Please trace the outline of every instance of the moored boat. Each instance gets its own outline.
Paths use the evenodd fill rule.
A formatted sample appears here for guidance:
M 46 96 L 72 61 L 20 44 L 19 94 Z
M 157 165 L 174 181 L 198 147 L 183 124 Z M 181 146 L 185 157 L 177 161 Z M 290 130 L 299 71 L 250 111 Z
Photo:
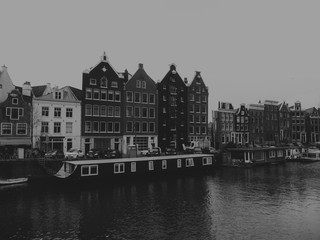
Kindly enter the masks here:
M 60 170 L 53 175 L 56 180 L 64 181 L 65 180 L 77 180 L 86 181 L 95 179 L 108 178 L 144 177 L 152 175 L 156 176 L 157 175 L 162 174 L 190 172 L 200 172 L 211 171 L 215 165 L 215 160 L 213 154 L 188 154 L 184 155 L 179 155 L 157 156 L 151 157 L 129 158 L 88 160 L 70 161 L 64 161 Z
M 0 185 L 10 185 L 15 184 L 24 183 L 28 181 L 28 178 L 14 178 L 10 179 L 0 179 Z
M 302 163 L 306 163 L 319 162 L 320 160 L 320 150 L 318 149 L 308 149 L 307 151 L 301 154 L 300 158 L 300 162 Z

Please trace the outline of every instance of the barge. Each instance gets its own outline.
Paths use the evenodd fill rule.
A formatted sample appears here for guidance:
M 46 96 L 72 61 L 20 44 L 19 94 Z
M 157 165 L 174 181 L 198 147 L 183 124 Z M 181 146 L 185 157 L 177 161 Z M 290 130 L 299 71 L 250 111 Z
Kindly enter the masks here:
M 221 166 L 230 167 L 251 167 L 263 165 L 286 163 L 286 153 L 287 148 L 283 147 L 249 147 L 247 148 L 229 148 L 222 152 L 219 160 Z
M 53 175 L 54 178 L 61 181 L 86 181 L 105 178 L 119 178 L 140 177 L 144 177 L 152 175 L 167 174 L 174 173 L 174 174 L 190 172 L 204 172 L 208 171 L 211 172 L 214 168 L 216 162 L 212 154 L 188 154 L 184 155 L 179 155 L 159 156 L 149 157 L 131 158 L 88 160 L 80 160 L 64 161 L 60 170 Z

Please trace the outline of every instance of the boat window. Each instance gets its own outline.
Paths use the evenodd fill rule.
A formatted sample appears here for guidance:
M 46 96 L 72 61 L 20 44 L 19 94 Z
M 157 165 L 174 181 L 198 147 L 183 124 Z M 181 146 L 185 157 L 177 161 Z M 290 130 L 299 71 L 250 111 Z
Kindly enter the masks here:
M 182 167 L 181 160 L 182 159 L 177 159 L 177 168 L 181 168 Z
M 85 166 L 81 166 L 81 176 L 91 176 L 98 175 L 98 165 L 89 165 Z
M 153 161 L 149 161 L 148 163 L 149 167 L 149 170 L 152 170 L 150 171 L 154 170 L 154 166 Z
M 277 153 L 278 157 L 282 157 L 283 155 L 283 151 L 282 150 L 278 150 L 278 155 Z
M 131 172 L 136 172 L 136 162 L 131 162 Z
M 115 163 L 114 166 L 114 172 L 115 174 L 120 173 L 124 173 L 125 171 L 125 164 L 123 163 Z
M 194 163 L 193 158 L 187 158 L 186 161 L 186 167 L 190 167 L 194 166 Z
M 162 169 L 167 169 L 167 161 L 166 160 L 162 160 Z
M 275 151 L 271 150 L 273 151 L 270 151 L 269 156 L 270 158 L 274 158 L 275 156 Z
M 212 157 L 203 157 L 202 160 L 202 164 L 205 165 L 212 165 Z

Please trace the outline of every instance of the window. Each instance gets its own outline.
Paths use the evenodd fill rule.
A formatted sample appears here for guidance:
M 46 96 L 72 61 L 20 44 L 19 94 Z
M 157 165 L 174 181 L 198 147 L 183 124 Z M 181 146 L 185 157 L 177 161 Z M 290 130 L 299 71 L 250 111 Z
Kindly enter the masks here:
M 177 159 L 177 168 L 181 168 L 182 167 L 181 160 L 182 159 Z
M 154 165 L 153 161 L 148 161 L 148 166 L 150 171 L 154 170 Z
M 85 107 L 85 116 L 91 116 L 92 114 L 92 105 L 90 104 L 86 104 Z
M 149 103 L 151 104 L 155 104 L 155 95 L 153 94 L 149 94 Z
M 142 122 L 142 132 L 146 133 L 148 130 L 148 123 L 146 122 Z
M 202 160 L 202 165 L 212 165 L 212 157 L 203 157 Z
M 10 123 L 1 123 L 1 134 L 4 135 L 12 135 L 12 124 Z
M 72 122 L 66 122 L 66 133 L 72 133 Z
M 107 79 L 104 77 L 102 77 L 100 81 L 100 87 L 103 88 L 107 88 Z
M 92 131 L 92 123 L 90 121 L 86 121 L 85 124 L 85 132 L 88 133 Z
M 98 89 L 94 89 L 93 95 L 93 99 L 96 100 L 100 100 L 100 90 Z
M 142 103 L 148 103 L 148 94 L 146 93 L 142 93 Z
M 136 162 L 131 162 L 131 172 L 136 172 Z
M 100 116 L 106 117 L 106 106 L 105 105 L 101 105 L 100 108 Z
M 98 165 L 85 165 L 81 166 L 81 176 L 91 176 L 98 175 Z
M 60 133 L 61 131 L 61 122 L 54 122 L 54 133 Z
M 140 122 L 135 122 L 134 125 L 134 131 L 136 132 L 140 132 Z
M 93 116 L 99 116 L 99 105 L 93 105 Z
M 194 94 L 190 94 L 189 96 L 189 100 L 192 101 L 194 101 Z
M 86 99 L 92 99 L 92 89 L 90 88 L 86 88 Z
M 134 102 L 136 103 L 140 103 L 140 92 L 135 92 L 134 97 Z
M 269 156 L 270 158 L 274 158 L 275 156 L 275 151 L 271 150 L 273 151 L 270 151 Z
M 71 108 L 66 108 L 66 117 L 68 118 L 72 118 L 73 114 L 73 109 Z
M 119 122 L 115 122 L 114 125 L 114 131 L 115 133 L 119 133 L 120 131 L 120 123 Z
M 186 161 L 186 167 L 190 167 L 194 166 L 194 163 L 193 158 L 187 158 Z
M 134 116 L 139 118 L 140 116 L 140 108 L 139 107 L 135 107 L 134 110 Z
M 116 91 L 115 94 L 115 100 L 116 102 L 120 102 L 121 100 L 121 93 L 118 91 Z
M 107 91 L 105 90 L 101 90 L 101 97 L 100 95 L 101 99 L 101 100 L 106 101 L 107 99 Z
M 145 89 L 146 89 L 146 81 L 142 81 L 142 88 Z
M 154 133 L 155 131 L 155 123 L 153 122 L 149 122 L 149 131 L 150 133 Z
M 62 99 L 62 93 L 59 91 L 54 93 L 56 94 L 54 95 L 55 97 L 55 99 Z
M 108 101 L 114 101 L 114 91 L 108 91 Z
M 99 122 L 98 121 L 94 121 L 93 124 L 93 132 L 99 132 Z
M 207 96 L 203 95 L 202 98 L 202 102 L 207 102 Z
M 109 117 L 113 117 L 113 106 L 108 106 L 108 111 L 107 116 Z
M 90 85 L 96 85 L 96 79 L 92 79 L 91 77 L 90 81 Z
M 133 117 L 133 110 L 132 106 L 127 106 L 126 109 L 126 117 Z
M 17 105 L 18 103 L 18 98 L 12 98 L 12 103 L 13 105 Z
M 133 123 L 131 122 L 127 122 L 126 125 L 126 131 L 128 132 L 132 132 L 133 130 Z
M 116 117 L 120 117 L 120 107 L 119 106 L 115 106 L 114 113 L 115 118 Z
M 107 132 L 112 133 L 113 131 L 113 123 L 112 122 L 108 122 L 107 125 Z
M 155 108 L 149 108 L 149 118 L 155 118 Z
M 55 107 L 54 110 L 54 117 L 61 117 L 61 108 Z
M 47 122 L 41 122 L 41 133 L 48 133 L 49 131 L 49 123 Z
M 100 132 L 106 132 L 106 122 L 100 122 Z
M 16 132 L 17 135 L 26 135 L 27 133 L 27 124 L 25 123 L 17 123 L 17 127 Z
M 111 86 L 113 88 L 118 88 L 118 82 L 114 81 L 112 81 Z
M 138 80 L 136 82 L 136 88 L 141 88 L 141 82 L 142 81 Z
M 128 92 L 130 91 L 126 92 L 126 101 L 129 102 L 133 102 L 133 92 Z
M 49 107 L 42 107 L 42 116 L 49 116 Z
M 147 118 L 148 116 L 148 108 L 143 107 L 142 110 L 142 118 Z
M 120 173 L 124 173 L 125 171 L 125 163 L 115 163 L 114 166 L 114 173 L 116 174 Z

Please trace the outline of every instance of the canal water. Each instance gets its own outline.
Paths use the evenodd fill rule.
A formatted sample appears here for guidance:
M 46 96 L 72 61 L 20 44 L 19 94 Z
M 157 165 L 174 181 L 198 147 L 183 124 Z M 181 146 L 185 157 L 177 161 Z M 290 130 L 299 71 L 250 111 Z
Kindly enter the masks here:
M 231 168 L 217 169 L 213 174 L 165 177 L 117 183 L 105 183 L 97 185 L 75 186 L 60 186 L 41 184 L 28 184 L 0 187 L 0 239 L 171 239 L 183 240 L 191 239 L 320 239 L 320 163 L 302 164 L 296 162 L 250 169 L 237 169 Z

